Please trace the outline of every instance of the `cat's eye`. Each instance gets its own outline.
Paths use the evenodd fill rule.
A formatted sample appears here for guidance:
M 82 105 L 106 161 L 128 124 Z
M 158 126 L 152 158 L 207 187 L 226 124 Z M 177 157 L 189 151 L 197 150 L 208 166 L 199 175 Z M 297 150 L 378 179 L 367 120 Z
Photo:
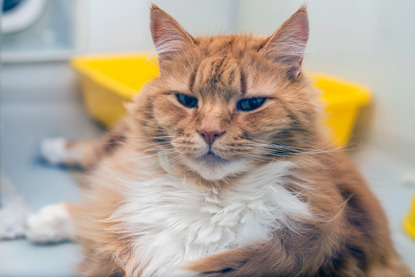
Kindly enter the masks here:
M 258 108 L 264 104 L 266 100 L 266 98 L 261 98 L 255 97 L 253 98 L 249 98 L 241 100 L 237 103 L 237 109 L 243 111 L 249 111 L 254 110 Z
M 183 94 L 176 94 L 176 97 L 179 103 L 180 103 L 184 106 L 189 108 L 193 108 L 197 107 L 198 102 L 197 98 L 193 97 Z

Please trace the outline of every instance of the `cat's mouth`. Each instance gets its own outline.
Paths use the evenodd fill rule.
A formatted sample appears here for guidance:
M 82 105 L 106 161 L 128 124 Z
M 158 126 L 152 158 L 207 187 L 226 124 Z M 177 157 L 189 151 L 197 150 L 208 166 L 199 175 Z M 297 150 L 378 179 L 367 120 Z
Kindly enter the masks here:
M 231 175 L 235 175 L 246 171 L 248 167 L 247 161 L 245 159 L 237 160 L 228 160 L 222 157 L 218 154 L 211 150 L 210 150 L 202 155 L 194 159 L 189 159 L 185 160 L 185 164 L 192 170 L 198 173 L 203 179 L 208 180 L 218 180 L 222 179 L 227 176 Z
M 213 165 L 224 164 L 229 162 L 228 160 L 224 159 L 213 152 L 214 151 L 209 150 L 208 152 L 198 158 L 197 159 L 198 162 L 201 162 L 211 166 Z

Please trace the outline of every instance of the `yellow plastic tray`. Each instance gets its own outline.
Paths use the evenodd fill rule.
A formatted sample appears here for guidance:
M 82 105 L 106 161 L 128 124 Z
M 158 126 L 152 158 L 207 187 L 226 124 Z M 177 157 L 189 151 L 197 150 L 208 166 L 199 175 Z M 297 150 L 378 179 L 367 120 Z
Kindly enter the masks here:
M 141 88 L 149 81 L 160 73 L 156 59 L 148 60 L 149 52 L 119 55 L 79 57 L 72 60 L 71 65 L 79 74 L 86 106 L 91 115 L 106 126 L 111 126 L 121 119 L 125 112 L 123 102 L 130 101 L 133 95 L 139 93 Z M 322 91 L 322 99 L 325 106 L 323 122 L 332 130 L 333 140 L 339 145 L 344 145 L 348 143 L 360 108 L 369 102 L 371 97 L 369 89 L 361 85 L 320 73 L 310 73 L 314 86 Z
M 329 127 L 333 141 L 339 146 L 343 146 L 348 144 L 352 134 L 360 109 L 371 101 L 371 93 L 368 87 L 350 81 L 335 77 L 322 73 L 308 73 L 312 80 L 313 86 L 317 88 L 322 92 L 321 97 L 324 108 L 322 121 Z
M 85 105 L 90 114 L 98 121 L 107 126 L 111 126 L 121 119 L 126 112 L 123 103 L 131 101 L 133 95 L 137 94 L 146 83 L 151 80 L 159 74 L 159 68 L 156 58 L 148 59 L 150 53 L 146 52 L 142 53 L 123 55 L 91 56 L 77 57 L 71 61 L 71 66 L 79 73 Z
M 415 194 L 414 194 L 411 207 L 408 213 L 403 222 L 403 225 L 404 229 L 410 237 L 411 236 L 414 240 L 415 238 Z

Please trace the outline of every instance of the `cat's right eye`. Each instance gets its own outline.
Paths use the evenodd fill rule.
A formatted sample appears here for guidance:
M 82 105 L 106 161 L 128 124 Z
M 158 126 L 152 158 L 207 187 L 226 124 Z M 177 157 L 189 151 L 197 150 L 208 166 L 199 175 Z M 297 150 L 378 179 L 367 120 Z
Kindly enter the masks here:
M 197 98 L 193 97 L 183 94 L 176 94 L 176 97 L 179 103 L 188 108 L 196 108 L 198 103 L 198 102 Z

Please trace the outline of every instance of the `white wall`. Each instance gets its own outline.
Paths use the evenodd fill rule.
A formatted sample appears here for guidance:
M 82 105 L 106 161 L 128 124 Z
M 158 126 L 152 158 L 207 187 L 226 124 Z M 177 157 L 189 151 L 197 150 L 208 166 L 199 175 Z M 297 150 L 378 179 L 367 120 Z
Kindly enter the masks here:
M 86 14 L 86 21 L 83 26 L 77 26 L 82 35 L 83 40 L 81 43 L 82 51 L 90 53 L 103 52 L 135 51 L 143 49 L 153 49 L 151 37 L 149 30 L 149 8 L 153 2 L 177 19 L 188 31 L 195 34 L 227 33 L 235 31 L 236 0 L 191 0 L 157 0 L 153 1 L 147 0 L 89 0 L 86 4 L 81 2 L 82 9 L 86 8 L 88 11 Z

